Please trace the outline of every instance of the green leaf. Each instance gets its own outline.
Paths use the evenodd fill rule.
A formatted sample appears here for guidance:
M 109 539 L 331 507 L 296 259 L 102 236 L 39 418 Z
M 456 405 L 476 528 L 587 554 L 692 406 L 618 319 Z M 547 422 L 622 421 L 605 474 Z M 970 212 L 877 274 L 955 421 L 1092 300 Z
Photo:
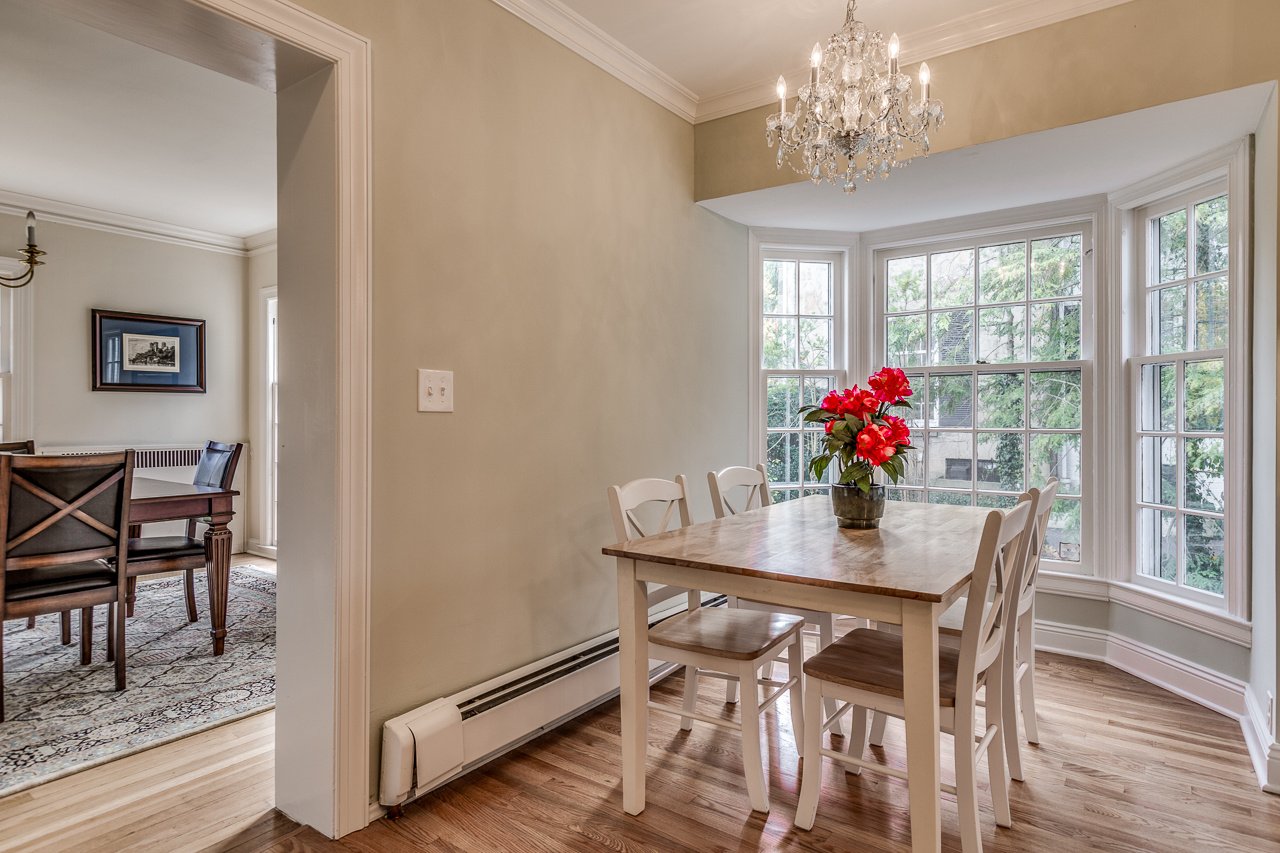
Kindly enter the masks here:
M 825 455 L 813 457 L 810 462 L 810 469 L 813 476 L 814 480 L 819 481 L 822 479 L 825 472 L 831 461 L 831 457 Z
M 890 404 L 890 407 L 905 408 L 909 409 L 913 408 L 913 404 L 904 399 L 900 401 Z

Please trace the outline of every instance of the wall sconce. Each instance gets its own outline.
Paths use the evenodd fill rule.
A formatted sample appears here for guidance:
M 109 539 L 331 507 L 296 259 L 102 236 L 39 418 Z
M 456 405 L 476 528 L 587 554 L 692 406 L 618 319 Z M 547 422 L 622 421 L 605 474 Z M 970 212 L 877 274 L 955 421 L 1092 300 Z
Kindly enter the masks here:
M 35 240 L 35 224 L 36 220 L 33 212 L 29 211 L 26 216 L 27 240 L 27 247 L 18 254 L 27 267 L 27 271 L 23 274 L 11 277 L 0 275 L 0 285 L 12 289 L 21 288 L 32 281 L 35 273 L 35 267 L 44 264 L 39 258 L 47 253 L 38 249 Z

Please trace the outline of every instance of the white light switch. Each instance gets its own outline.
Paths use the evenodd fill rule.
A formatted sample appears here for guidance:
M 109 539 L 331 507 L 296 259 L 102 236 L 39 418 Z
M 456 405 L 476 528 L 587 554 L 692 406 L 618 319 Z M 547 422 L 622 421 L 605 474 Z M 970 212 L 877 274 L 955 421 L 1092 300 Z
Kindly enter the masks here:
M 418 369 L 418 412 L 454 412 L 454 402 L 453 371 Z

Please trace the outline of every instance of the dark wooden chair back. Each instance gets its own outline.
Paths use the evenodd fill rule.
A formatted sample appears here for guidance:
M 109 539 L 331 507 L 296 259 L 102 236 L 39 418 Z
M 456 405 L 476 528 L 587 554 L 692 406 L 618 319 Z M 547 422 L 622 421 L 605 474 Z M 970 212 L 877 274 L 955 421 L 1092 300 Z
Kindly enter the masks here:
M 193 484 L 199 486 L 217 487 L 223 489 L 230 489 L 243 446 L 241 443 L 227 444 L 209 441 L 203 451 L 195 473 Z
M 88 562 L 111 557 L 125 564 L 129 498 L 132 486 L 134 450 L 121 452 L 75 456 L 35 456 L 0 454 L 0 569 L 4 571 Z
M 14 453 L 31 455 L 35 455 L 35 445 L 33 440 L 25 441 L 0 442 L 0 453 Z

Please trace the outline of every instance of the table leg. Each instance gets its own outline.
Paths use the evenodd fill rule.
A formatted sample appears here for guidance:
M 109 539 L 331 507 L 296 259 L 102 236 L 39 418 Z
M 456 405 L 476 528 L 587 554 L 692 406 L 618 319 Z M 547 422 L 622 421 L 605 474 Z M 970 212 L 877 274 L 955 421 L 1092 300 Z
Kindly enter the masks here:
M 232 541 L 232 535 L 224 521 L 219 521 L 214 515 L 214 522 L 205 532 L 206 564 L 211 630 L 213 640 L 214 656 L 223 655 L 226 632 L 226 623 Z
M 625 813 L 637 815 L 645 809 L 645 776 L 649 693 L 648 670 L 648 599 L 645 583 L 636 579 L 635 561 L 619 557 L 618 563 L 619 636 L 620 644 L 620 686 L 623 806 Z
M 917 853 L 936 853 L 941 850 L 940 793 L 941 776 L 940 761 L 939 660 L 937 624 L 938 608 L 932 603 L 905 599 L 903 603 L 903 660 L 905 717 L 912 852 Z

